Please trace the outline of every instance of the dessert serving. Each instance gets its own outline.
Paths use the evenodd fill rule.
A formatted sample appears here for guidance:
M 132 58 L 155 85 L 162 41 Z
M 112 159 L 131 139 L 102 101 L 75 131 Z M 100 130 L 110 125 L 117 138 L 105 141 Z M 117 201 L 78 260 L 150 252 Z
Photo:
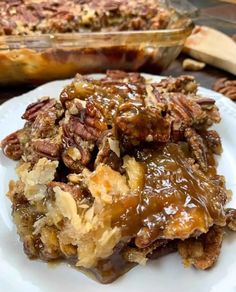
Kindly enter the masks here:
M 22 116 L 25 121 L 24 127 L 6 137 L 1 143 L 2 152 L 8 157 L 19 161 L 16 170 L 19 180 L 9 182 L 8 196 L 12 203 L 12 216 L 27 255 L 30 259 L 39 258 L 46 261 L 62 259 L 77 267 L 92 272 L 102 284 L 111 282 L 137 264 L 144 265 L 147 261 L 171 252 L 178 251 L 187 267 L 191 265 L 199 269 L 207 269 L 214 265 L 219 256 L 225 227 L 236 230 L 236 211 L 225 207 L 226 202 L 230 200 L 230 191 L 226 190 L 224 177 L 217 174 L 216 163 L 214 155 L 222 152 L 221 139 L 216 131 L 209 129 L 212 124 L 220 122 L 220 115 L 213 99 L 197 95 L 197 83 L 192 76 L 169 77 L 158 82 L 146 79 L 138 73 L 127 73 L 120 71 L 108 71 L 104 78 L 97 80 L 77 74 L 73 82 L 62 90 L 59 101 L 46 96 L 28 106 Z
M 157 0 L 128 0 L 107 0 L 99 1 L 93 0 L 77 1 L 71 0 L 67 1 L 57 0 L 53 1 L 35 0 L 0 1 L 0 64 L 1 68 L 0 77 L 0 84 L 29 83 L 41 83 L 48 80 L 71 77 L 77 72 L 86 73 L 103 72 L 107 69 L 140 70 L 152 70 L 159 71 L 171 63 L 180 52 L 186 38 L 191 32 L 193 26 L 190 20 L 180 15 L 168 6 Z

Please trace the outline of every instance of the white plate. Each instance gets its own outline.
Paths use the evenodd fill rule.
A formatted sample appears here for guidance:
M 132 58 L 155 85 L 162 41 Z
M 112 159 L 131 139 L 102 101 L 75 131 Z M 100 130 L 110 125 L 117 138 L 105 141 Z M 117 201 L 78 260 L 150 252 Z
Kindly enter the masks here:
M 0 152 L 0 176 L 1 180 L 0 189 L 0 292 L 22 291 L 27 292 L 43 291 L 43 292 L 77 291 L 90 292 L 123 291 L 174 292 L 178 291 L 199 292 L 222 292 L 236 292 L 236 234 L 231 233 L 226 235 L 220 257 L 216 266 L 208 271 L 199 271 L 193 268 L 184 268 L 177 252 L 148 263 L 145 267 L 138 266 L 110 285 L 103 285 L 95 282 L 86 276 L 65 264 L 61 263 L 52 268 L 45 263 L 38 260 L 30 261 L 23 252 L 21 244 L 16 233 L 16 229 L 12 222 L 10 204 L 5 195 L 8 189 L 8 181 L 15 177 L 14 169 L 15 163 L 6 158 Z M 205 96 L 214 97 L 221 112 L 222 122 L 215 127 L 221 135 L 224 149 L 223 155 L 219 159 L 219 173 L 225 175 L 228 187 L 233 190 L 234 196 L 230 205 L 236 207 L 236 157 L 235 153 L 236 145 L 236 106 L 229 100 L 221 95 L 201 87 L 198 92 Z M 12 99 L 0 106 L 0 140 L 23 125 L 23 121 L 19 119 L 27 104 L 42 96 L 49 95 L 56 98 L 64 86 L 69 83 L 69 80 L 51 82 L 21 96 Z M 161 77 L 151 76 L 154 80 L 159 81 Z M 102 75 L 93 75 L 97 77 Z

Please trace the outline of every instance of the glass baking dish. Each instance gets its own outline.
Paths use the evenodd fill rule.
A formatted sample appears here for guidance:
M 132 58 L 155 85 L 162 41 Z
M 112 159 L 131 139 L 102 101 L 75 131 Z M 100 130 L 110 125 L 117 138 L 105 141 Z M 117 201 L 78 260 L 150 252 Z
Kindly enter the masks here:
M 187 17 L 174 12 L 172 15 L 172 20 L 169 28 L 162 30 L 142 31 L 105 32 L 75 33 L 55 34 L 53 35 L 45 34 L 34 36 L 0 36 L 0 85 L 18 84 L 23 83 L 39 84 L 51 80 L 68 78 L 73 76 L 78 72 L 84 74 L 104 72 L 108 69 L 118 69 L 128 71 L 138 71 L 154 73 L 159 73 L 164 69 L 177 57 L 181 50 L 186 39 L 191 33 L 193 26 L 192 21 Z

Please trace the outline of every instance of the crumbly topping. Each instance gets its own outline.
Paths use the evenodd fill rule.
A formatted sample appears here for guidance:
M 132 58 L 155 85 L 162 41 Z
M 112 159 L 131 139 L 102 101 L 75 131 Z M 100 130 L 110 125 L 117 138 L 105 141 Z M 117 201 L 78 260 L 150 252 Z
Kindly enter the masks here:
M 63 220 L 65 222 L 58 235 L 59 242 L 64 245 L 71 244 L 77 248 L 78 259 L 76 265 L 86 267 L 84 268 L 89 268 L 95 265 L 99 259 L 105 258 L 111 255 L 115 246 L 119 241 L 121 237 L 120 229 L 116 227 L 111 228 L 110 221 L 106 214 L 95 208 L 96 203 L 88 209 L 84 209 L 84 204 L 78 205 L 72 195 L 68 192 L 62 191 L 58 186 L 53 189 L 55 193 L 55 200 L 54 207 L 49 207 L 49 211 L 44 218 L 37 220 L 34 225 L 35 229 L 34 234 L 40 233 L 42 237 L 41 231 L 45 225 L 57 224 Z
M 123 176 L 118 172 L 113 170 L 109 166 L 103 165 L 100 164 L 93 173 L 89 177 L 87 182 L 89 191 L 90 191 L 93 197 L 98 198 L 99 198 L 106 203 L 112 203 L 113 199 L 113 196 L 126 195 L 130 190 L 127 183 L 126 178 L 127 177 Z
M 131 157 L 127 155 L 123 158 L 124 163 L 123 166 L 125 168 L 128 178 L 128 184 L 130 188 L 131 191 L 134 192 L 142 189 L 144 185 L 144 181 L 145 171 L 144 166 L 140 163 L 136 161 L 134 157 Z
M 1 16 L 0 25 L 0 35 L 29 35 L 47 33 L 60 33 L 73 32 L 96 31 L 108 31 L 135 30 L 162 29 L 166 28 L 170 20 L 170 13 L 167 9 L 163 8 L 157 0 L 150 0 L 146 1 L 140 0 L 137 1 L 133 0 L 103 0 L 97 1 L 93 0 L 83 1 L 66 0 L 68 1 L 59 0 L 55 1 L 18 0 L 14 1 L 1 1 L 0 6 L 0 12 Z
M 31 201 L 36 201 L 41 200 L 45 197 L 47 189 L 47 184 L 53 180 L 55 176 L 56 169 L 58 166 L 58 162 L 56 161 L 50 161 L 46 158 L 42 158 L 34 165 L 32 169 L 30 163 L 23 163 L 18 166 L 16 170 L 17 173 L 21 181 L 23 182 L 24 186 L 24 194 L 27 199 Z

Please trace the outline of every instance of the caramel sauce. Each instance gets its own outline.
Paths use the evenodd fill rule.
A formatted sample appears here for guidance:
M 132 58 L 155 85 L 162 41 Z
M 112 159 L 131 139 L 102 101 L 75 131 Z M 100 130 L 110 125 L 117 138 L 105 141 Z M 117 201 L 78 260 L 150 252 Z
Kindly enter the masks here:
M 123 136 L 127 135 L 132 141 L 131 137 L 140 141 L 145 141 L 148 136 L 152 140 L 165 142 L 169 140 L 170 132 L 170 123 L 169 118 L 163 118 L 161 108 L 153 106 L 153 104 L 148 104 L 149 96 L 146 88 L 148 85 L 144 83 L 135 84 L 130 82 L 109 81 L 103 82 L 94 80 L 87 84 L 83 84 L 82 99 L 86 99 L 88 103 L 93 103 L 103 116 L 99 118 L 104 122 L 105 121 L 108 125 L 112 125 L 115 134 L 121 141 Z M 74 83 L 77 88 L 79 84 Z M 81 89 L 79 91 L 81 94 Z
M 209 227 L 214 223 L 222 225 L 225 221 L 224 213 L 222 204 L 220 200 L 220 188 L 199 170 L 195 170 L 188 161 L 190 157 L 187 147 L 184 143 L 180 144 L 171 143 L 156 150 L 145 149 L 137 152 L 136 159 L 142 163 L 146 169 L 145 174 L 145 182 L 144 187 L 139 194 L 132 195 L 118 200 L 110 207 L 111 209 L 113 226 L 117 226 L 121 228 L 124 236 L 136 237 L 136 245 L 140 247 L 144 247 L 151 244 L 155 240 L 164 238 L 169 239 L 179 238 L 184 239 L 202 232 L 207 232 Z M 213 173 L 214 165 L 212 165 L 210 172 Z
M 146 93 L 144 84 L 136 84 L 128 82 L 112 81 L 107 80 L 102 82 L 97 80 L 91 80 L 88 82 L 84 80 L 82 81 L 75 81 L 72 86 L 65 88 L 61 95 L 61 100 L 68 99 L 68 95 L 71 99 L 78 98 L 95 104 L 96 108 L 99 109 L 108 124 L 111 124 L 115 116 L 120 105 L 128 101 L 135 105 L 136 104 L 140 106 L 144 104 L 144 97 Z
M 94 102 L 96 106 L 101 112 L 106 119 L 107 122 L 111 123 L 115 116 L 117 112 L 118 107 L 122 104 L 128 101 L 135 105 L 139 106 L 144 105 L 145 87 L 139 85 L 128 83 L 123 83 L 117 82 L 115 85 L 113 81 L 111 84 L 98 84 L 98 86 L 94 85 L 95 87 L 94 94 L 88 98 L 88 100 Z

